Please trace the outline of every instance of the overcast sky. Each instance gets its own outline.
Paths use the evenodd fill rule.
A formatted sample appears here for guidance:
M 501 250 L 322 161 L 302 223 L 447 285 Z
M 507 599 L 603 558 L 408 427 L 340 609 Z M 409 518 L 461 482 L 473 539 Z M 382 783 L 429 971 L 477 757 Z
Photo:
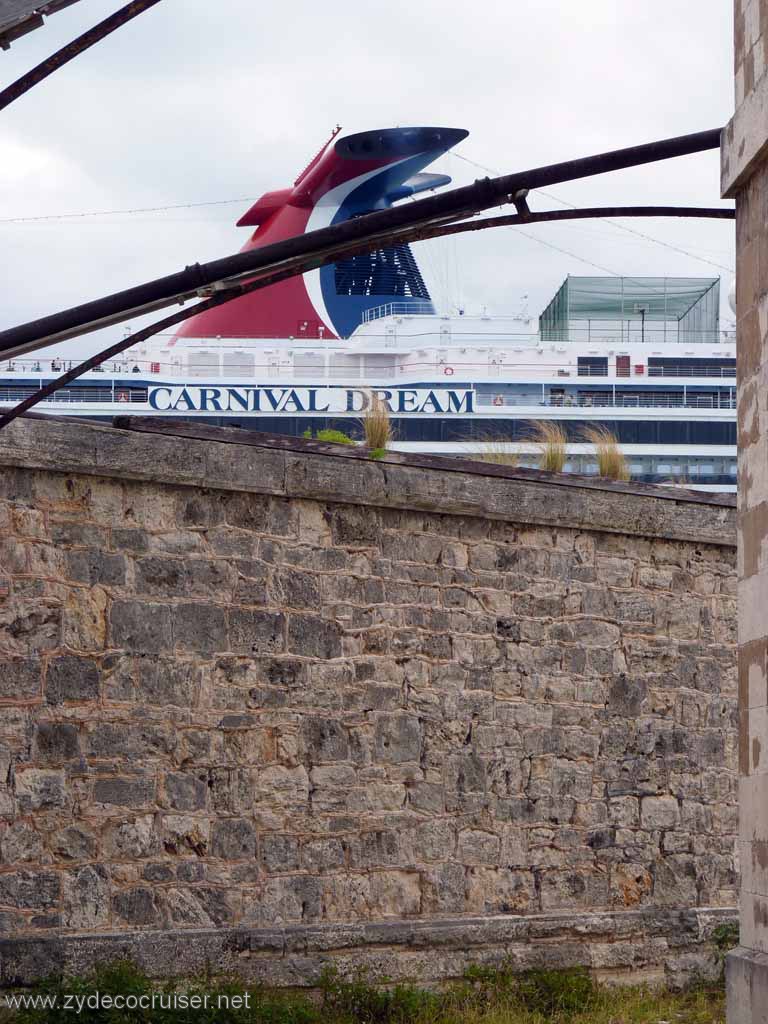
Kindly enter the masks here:
M 0 113 L 0 234 L 3 250 L 0 329 L 238 250 L 248 235 L 233 225 L 253 197 L 289 185 L 339 122 L 347 132 L 400 125 L 443 125 L 467 128 L 471 135 L 454 152 L 499 174 L 723 125 L 733 111 L 731 2 L 718 0 L 524 0 L 493 4 L 356 0 L 292 0 L 165 0 Z M 540 312 L 565 276 L 609 272 L 627 275 L 722 276 L 726 294 L 734 261 L 734 226 L 728 222 L 650 220 L 622 222 L 675 248 L 656 244 L 600 221 L 491 231 L 414 246 L 436 302 L 496 313 L 517 312 L 526 293 L 532 313 Z M 549 193 L 576 205 L 669 203 L 719 205 L 719 156 L 713 152 L 554 187 Z M 0 79 L 4 85 L 120 6 L 122 0 L 82 0 L 0 54 Z M 237 199 L 244 202 L 163 212 L 16 223 L 7 219 Z M 486 172 L 452 155 L 434 166 L 464 185 Z M 118 327 L 67 347 L 77 355 L 123 335 Z M 562 208 L 550 195 L 530 198 L 532 209 Z

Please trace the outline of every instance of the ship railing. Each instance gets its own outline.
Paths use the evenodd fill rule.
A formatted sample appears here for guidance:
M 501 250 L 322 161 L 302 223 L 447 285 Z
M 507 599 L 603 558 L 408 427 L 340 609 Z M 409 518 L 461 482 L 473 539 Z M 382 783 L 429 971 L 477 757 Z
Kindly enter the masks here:
M 33 376 L 39 374 L 59 374 L 73 369 L 77 364 L 79 360 L 50 359 L 46 360 L 17 358 L 3 362 L 0 366 L 0 372 L 18 372 Z M 91 372 L 106 373 L 117 375 L 142 372 L 141 367 L 134 361 L 114 363 L 94 368 Z M 157 368 L 155 372 L 159 372 L 160 363 L 153 363 Z M 144 362 L 145 367 L 151 365 Z
M 63 388 L 52 395 L 45 401 L 59 403 L 116 403 L 121 404 L 146 403 L 148 399 L 148 388 L 128 388 L 116 382 L 113 387 L 75 387 Z M 20 402 L 34 394 L 38 389 L 33 386 L 0 386 L 0 403 Z
M 593 320 L 575 321 L 555 327 L 542 324 L 540 335 L 543 344 L 556 344 L 566 342 L 595 343 L 610 343 L 620 347 L 630 344 L 733 344 L 737 341 L 735 328 L 682 328 L 675 322 L 662 322 L 656 327 L 653 321 L 643 324 L 640 319 L 623 321 L 607 320 Z
M 719 409 L 736 410 L 736 397 L 728 396 L 660 395 L 616 396 L 606 395 L 580 396 L 549 396 L 531 395 L 527 396 L 477 393 L 476 398 L 476 406 L 510 407 L 587 408 L 654 408 Z
M 145 379 L 159 376 L 197 378 L 204 380 L 235 378 L 264 384 L 279 378 L 300 382 L 366 379 L 384 382 L 415 374 L 464 381 L 485 377 L 525 376 L 531 379 L 555 378 L 567 380 L 602 379 L 677 378 L 734 380 L 736 375 L 735 365 L 722 365 L 723 360 L 713 360 L 716 366 L 701 362 L 685 364 L 682 356 L 677 360 L 670 356 L 668 365 L 648 365 L 641 363 L 614 365 L 610 357 L 581 356 L 569 364 L 550 352 L 516 350 L 514 354 L 503 348 L 491 348 L 486 354 L 421 350 L 391 356 L 386 364 L 370 363 L 367 352 L 355 353 L 356 361 L 349 361 L 349 353 L 336 349 L 327 353 L 311 353 L 318 357 L 309 366 L 299 360 L 282 362 L 267 355 L 260 357 L 254 352 L 248 363 L 228 364 L 226 360 L 210 359 L 203 365 L 190 359 L 186 366 L 150 360 L 133 361 L 124 368 L 116 367 L 91 372 L 103 374 L 99 383 L 92 377 L 95 387 L 115 389 L 125 385 L 128 378 L 138 375 Z M 35 381 L 58 374 L 69 368 L 68 364 L 54 362 L 45 364 L 19 359 L 0 365 L 0 377 L 3 373 L 25 378 L 18 386 L 25 387 L 29 379 Z M 371 353 L 374 359 L 380 353 Z
M 652 377 L 728 377 L 733 378 L 737 375 L 735 367 L 729 367 L 709 366 L 704 364 L 689 366 L 647 366 L 647 376 Z
M 414 300 L 410 302 L 392 302 L 383 304 L 364 311 L 363 318 L 364 323 L 390 316 L 426 315 L 434 316 L 436 311 L 432 301 Z

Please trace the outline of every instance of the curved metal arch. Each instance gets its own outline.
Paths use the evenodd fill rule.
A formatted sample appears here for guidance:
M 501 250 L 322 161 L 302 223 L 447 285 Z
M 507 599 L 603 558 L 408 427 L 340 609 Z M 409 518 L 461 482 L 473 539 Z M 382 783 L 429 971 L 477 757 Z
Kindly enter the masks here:
M 419 240 L 473 231 L 489 227 L 497 227 L 579 219 L 601 219 L 611 217 L 636 218 L 668 218 L 723 219 L 734 220 L 736 214 L 735 207 L 709 208 L 661 206 L 615 206 L 613 207 L 593 207 L 551 211 L 521 213 L 449 225 L 433 231 L 428 229 L 422 233 Z
M 200 313 L 318 266 L 334 262 L 341 257 L 370 251 L 372 247 L 395 242 L 410 242 L 459 233 L 518 224 L 575 219 L 586 219 L 610 216 L 633 217 L 669 217 L 734 219 L 735 210 L 727 208 L 664 207 L 594 207 L 582 209 L 534 213 L 526 210 L 522 213 L 457 224 L 445 224 L 424 228 L 401 228 L 385 240 L 377 239 L 373 246 L 370 241 L 331 247 L 326 252 L 307 261 L 305 256 L 286 261 L 282 268 L 242 283 L 231 285 L 192 307 L 178 312 L 113 345 L 84 361 L 0 416 L 0 429 L 85 373 L 133 346 Z
M 127 23 L 157 4 L 161 0 L 132 0 L 128 4 L 60 49 L 17 80 L 0 91 L 0 111 L 5 108 L 73 59 Z
M 304 270 L 320 266 L 342 255 L 368 251 L 400 240 L 418 239 L 412 232 L 462 221 L 496 206 L 514 203 L 528 215 L 524 202 L 526 190 L 699 152 L 719 148 L 722 129 L 716 129 L 478 181 L 470 185 L 348 221 L 205 264 L 197 264 L 175 273 L 0 333 L 0 355 L 18 355 L 195 297 L 205 288 L 226 288 L 229 284 L 281 269 L 295 260 L 305 261 Z

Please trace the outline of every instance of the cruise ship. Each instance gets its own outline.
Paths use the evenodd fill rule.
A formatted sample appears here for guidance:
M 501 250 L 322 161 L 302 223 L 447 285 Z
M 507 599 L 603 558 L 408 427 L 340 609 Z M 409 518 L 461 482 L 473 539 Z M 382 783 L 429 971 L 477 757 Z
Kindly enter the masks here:
M 604 426 L 618 438 L 634 480 L 732 492 L 736 484 L 736 333 L 721 330 L 719 278 L 568 277 L 535 322 L 526 315 L 493 316 L 461 310 L 448 314 L 437 310 L 409 245 L 397 245 L 309 271 L 190 318 L 177 334 L 128 349 L 122 359 L 88 373 L 39 406 L 41 411 L 103 420 L 125 414 L 188 419 L 275 433 L 311 436 L 328 427 L 359 437 L 362 418 L 374 395 L 388 405 L 398 450 L 476 457 L 514 451 L 524 467 L 538 464 L 532 425 L 543 420 L 561 421 L 569 437 L 567 472 L 597 474 L 594 447 L 583 439 L 586 427 Z M 290 187 L 264 195 L 240 219 L 237 226 L 253 230 L 244 248 L 251 249 L 380 209 L 450 183 L 449 177 L 423 170 L 468 135 L 461 129 L 421 127 L 388 129 L 332 138 Z M 0 366 L 0 404 L 18 402 L 68 367 L 61 357 L 14 359 Z

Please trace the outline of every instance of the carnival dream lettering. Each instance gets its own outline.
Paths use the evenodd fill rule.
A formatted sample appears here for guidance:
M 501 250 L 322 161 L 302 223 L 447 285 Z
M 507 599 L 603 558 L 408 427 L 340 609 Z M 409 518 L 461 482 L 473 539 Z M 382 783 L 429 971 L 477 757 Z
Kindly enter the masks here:
M 474 413 L 474 392 L 470 390 L 460 391 L 447 390 L 401 389 L 373 389 L 369 392 L 358 389 L 347 389 L 345 413 L 364 413 L 370 404 L 370 393 L 382 401 L 391 414 L 423 414 L 427 413 L 441 415 L 470 414 Z
M 326 404 L 322 406 L 318 405 L 318 388 L 304 389 L 253 389 L 254 401 L 254 409 L 262 412 L 261 397 L 265 397 L 271 411 L 282 413 L 325 413 L 331 411 L 330 405 Z
M 341 389 L 327 388 L 239 388 L 159 386 L 149 390 L 148 400 L 151 408 L 157 412 L 246 413 L 287 415 L 304 414 L 361 414 L 369 407 L 371 394 L 379 398 L 393 415 L 465 415 L 474 413 L 474 392 L 470 390 L 426 389 L 376 389 L 369 391 L 358 388 Z
M 287 389 L 184 388 L 156 387 L 149 392 L 149 404 L 155 411 L 171 411 L 230 412 L 235 411 L 289 413 L 325 413 L 331 411 L 329 404 L 320 405 L 318 401 L 318 389 Z

